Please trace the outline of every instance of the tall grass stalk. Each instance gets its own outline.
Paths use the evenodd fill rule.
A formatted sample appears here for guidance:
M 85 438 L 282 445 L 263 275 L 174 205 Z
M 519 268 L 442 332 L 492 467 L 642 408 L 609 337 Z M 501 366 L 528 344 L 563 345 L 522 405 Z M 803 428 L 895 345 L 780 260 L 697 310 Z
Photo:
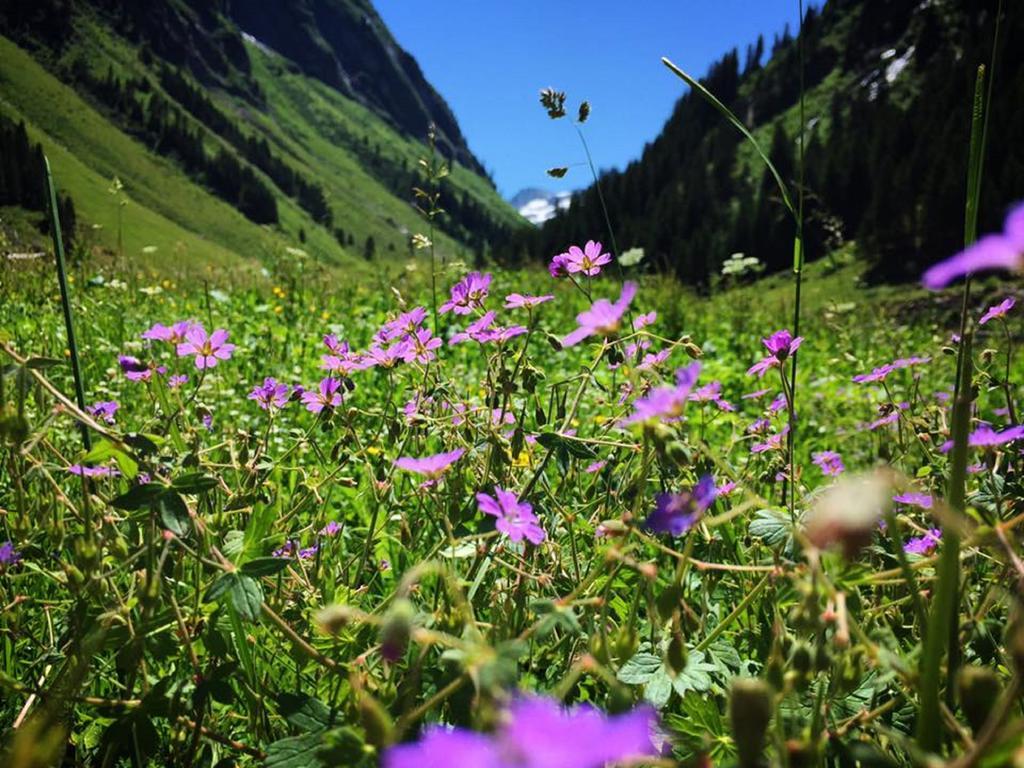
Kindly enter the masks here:
M 797 208 L 795 214 L 795 234 L 793 250 L 794 293 L 793 336 L 799 337 L 803 265 L 805 260 L 803 231 L 805 188 L 805 148 L 806 140 L 804 50 L 804 37 L 803 32 L 804 12 L 802 0 L 798 0 L 799 18 L 800 26 L 797 39 L 799 62 L 799 117 L 800 121 L 798 167 Z M 795 501 L 796 491 L 795 456 L 797 432 L 796 405 L 798 352 L 794 352 L 791 358 L 791 377 L 789 411 L 790 428 L 787 438 L 789 477 L 789 508 L 791 521 L 795 523 Z
M 945 696 L 947 705 L 952 705 L 953 685 L 959 661 L 959 623 L 958 618 L 960 567 L 960 538 L 954 526 L 943 527 L 943 544 L 938 569 L 938 580 L 925 635 L 921 667 L 920 707 L 916 739 L 921 747 L 936 753 L 942 744 L 942 726 L 939 697 L 943 655 L 947 655 Z M 953 446 L 946 499 L 952 514 L 962 514 L 965 506 L 967 454 L 972 394 L 972 334 L 969 327 L 970 275 L 964 282 L 961 305 L 960 338 L 956 367 L 952 428 Z M 965 211 L 965 246 L 971 245 L 977 239 L 977 223 L 991 87 L 991 76 L 986 93 L 986 69 L 980 64 L 977 73 L 973 98 Z M 999 23 L 997 15 L 996 42 L 993 46 L 993 65 L 995 60 Z
M 84 388 L 75 333 L 66 272 L 64 247 L 57 204 L 57 196 L 48 159 L 44 154 L 45 181 L 49 206 L 50 226 L 53 242 L 57 273 L 75 391 L 76 403 L 81 411 L 85 410 Z M 91 449 L 91 440 L 88 429 L 84 424 L 79 423 L 84 446 L 87 451 Z

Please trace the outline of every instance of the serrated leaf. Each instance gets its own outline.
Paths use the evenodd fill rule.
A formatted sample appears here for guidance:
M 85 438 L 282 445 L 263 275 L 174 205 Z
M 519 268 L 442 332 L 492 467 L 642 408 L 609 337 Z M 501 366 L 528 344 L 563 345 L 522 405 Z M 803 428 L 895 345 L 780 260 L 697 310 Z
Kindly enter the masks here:
M 591 459 L 596 458 L 597 454 L 589 445 L 580 441 L 572 439 L 555 432 L 545 432 L 537 435 L 537 442 L 544 447 L 553 450 L 561 450 L 577 458 L 586 459 Z
M 262 589 L 258 581 L 247 575 L 235 573 L 235 578 L 228 591 L 228 596 L 232 605 L 241 618 L 251 622 L 256 622 L 260 615 L 263 598 Z
M 244 532 L 239 530 L 231 530 L 226 532 L 222 549 L 224 554 L 233 558 L 241 553 L 244 547 Z
M 218 485 L 216 478 L 200 472 L 195 472 L 180 476 L 172 481 L 172 485 L 178 492 L 189 494 L 197 494 L 212 489 Z
M 159 483 L 147 483 L 134 486 L 124 494 L 113 499 L 110 503 L 114 508 L 129 511 L 136 510 L 151 505 L 167 488 Z
M 240 566 L 240 570 L 243 574 L 254 577 L 272 575 L 282 570 L 288 565 L 289 561 L 287 558 L 277 557 L 259 557 L 251 560 Z
M 280 714 L 287 722 L 305 732 L 312 732 L 325 729 L 331 726 L 333 719 L 329 708 L 321 701 L 305 694 L 282 693 L 277 697 L 278 709 Z
M 617 675 L 618 680 L 624 683 L 632 685 L 639 685 L 644 684 L 651 680 L 663 664 L 660 658 L 648 652 L 639 652 L 629 659 L 620 669 Z
M 171 490 L 160 495 L 154 503 L 154 508 L 158 515 L 162 525 L 179 537 L 183 537 L 189 532 L 191 520 L 187 506 L 182 498 L 176 493 Z
M 785 542 L 790 534 L 790 521 L 775 510 L 767 509 L 757 511 L 748 529 L 751 536 L 759 538 L 768 546 L 774 548 Z
M 663 666 L 659 666 L 652 678 L 644 685 L 644 697 L 650 704 L 658 709 L 663 708 L 668 702 L 670 698 L 672 690 L 672 680 L 668 672 Z
M 235 573 L 225 573 L 216 579 L 203 596 L 203 602 L 214 602 L 219 600 L 232 586 L 236 577 Z
M 672 687 L 680 696 L 684 696 L 689 691 L 703 692 L 709 690 L 713 681 L 709 673 L 716 671 L 716 666 L 705 661 L 705 654 L 701 651 L 689 651 L 685 668 L 672 680 Z
M 322 764 L 317 755 L 322 743 L 321 732 L 316 732 L 282 739 L 272 743 L 267 749 L 267 755 L 264 764 L 267 768 L 312 768 Z

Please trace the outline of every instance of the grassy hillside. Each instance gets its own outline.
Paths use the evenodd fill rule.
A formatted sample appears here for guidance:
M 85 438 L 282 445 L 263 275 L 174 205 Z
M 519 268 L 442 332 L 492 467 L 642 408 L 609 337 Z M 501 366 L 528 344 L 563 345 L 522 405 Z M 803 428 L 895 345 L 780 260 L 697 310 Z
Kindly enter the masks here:
M 398 131 L 378 115 L 319 80 L 302 74 L 294 64 L 249 39 L 244 48 L 252 64 L 248 77 L 260 95 L 258 103 L 244 89 L 203 87 L 185 71 L 153 57 L 146 48 L 116 33 L 102 13 L 79 10 L 72 39 L 58 51 L 36 48 L 30 51 L 9 39 L 0 36 L 0 115 L 26 124 L 31 142 L 41 142 L 51 161 L 59 187 L 73 196 L 87 240 L 113 250 L 117 239 L 118 204 L 107 190 L 114 175 L 122 180 L 127 204 L 123 211 L 124 253 L 146 267 L 178 269 L 191 266 L 256 264 L 287 247 L 301 247 L 324 264 L 366 269 L 364 254 L 371 241 L 377 258 L 407 257 L 410 235 L 427 227 L 410 202 L 420 158 L 429 154 L 426 145 Z M 215 192 L 204 173 L 198 173 L 172 151 L 154 145 L 153 136 L 142 129 L 155 100 L 170 107 L 207 157 L 223 153 L 251 172 L 274 194 L 278 222 L 259 226 Z M 466 208 L 500 227 L 521 227 L 522 221 L 484 178 L 456 163 L 443 183 L 460 209 L 434 238 L 442 253 L 468 259 L 487 250 L 463 218 Z M 330 221 L 316 220 L 298 198 L 287 195 L 269 174 L 250 162 L 243 142 L 265 141 L 275 162 L 323 193 Z M 167 90 L 160 76 L 172 71 L 232 126 L 230 135 Z M 104 81 L 142 84 L 134 121 L 88 87 Z

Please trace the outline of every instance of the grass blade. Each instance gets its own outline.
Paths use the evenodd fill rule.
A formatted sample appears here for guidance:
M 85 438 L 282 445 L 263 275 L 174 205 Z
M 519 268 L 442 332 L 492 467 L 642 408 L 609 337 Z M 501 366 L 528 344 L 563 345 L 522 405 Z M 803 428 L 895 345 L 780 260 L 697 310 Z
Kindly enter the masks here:
M 792 215 L 796 216 L 796 211 L 791 200 L 787 187 L 780 174 L 745 124 L 725 105 L 699 82 L 678 67 L 666 57 L 662 57 L 662 61 L 668 69 L 685 82 L 699 95 L 709 103 L 718 111 L 751 143 L 774 178 L 780 191 L 784 205 Z

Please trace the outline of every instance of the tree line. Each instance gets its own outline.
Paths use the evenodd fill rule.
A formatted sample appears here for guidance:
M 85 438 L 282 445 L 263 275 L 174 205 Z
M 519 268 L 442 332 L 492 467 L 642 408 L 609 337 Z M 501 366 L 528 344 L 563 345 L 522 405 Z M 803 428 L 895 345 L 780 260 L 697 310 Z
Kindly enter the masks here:
M 804 185 L 806 250 L 811 258 L 820 257 L 843 241 L 853 240 L 870 265 L 869 277 L 881 281 L 913 280 L 928 265 L 962 247 L 967 157 L 976 66 L 991 59 L 996 2 L 966 0 L 956 6 L 912 0 L 833 0 L 821 9 L 809 8 L 803 26 L 805 88 L 814 98 L 814 109 L 807 114 Z M 693 285 L 708 285 L 731 253 L 754 255 L 772 271 L 790 266 L 795 226 L 769 173 L 757 161 L 745 168 L 738 162 L 742 138 L 699 96 L 689 93 L 680 99 L 659 137 L 645 147 L 641 157 L 623 170 L 603 172 L 600 182 L 620 247 L 643 246 L 654 268 L 672 272 Z M 734 49 L 712 66 L 702 82 L 749 125 L 769 126 L 768 153 L 792 191 L 799 188 L 799 132 L 785 116 L 799 100 L 801 64 L 797 39 L 786 34 L 775 40 L 770 61 L 762 66 L 763 40 L 748 49 L 743 68 Z M 982 228 L 998 229 L 1007 205 L 1024 194 L 1024 46 L 1024 14 L 1005 14 L 996 64 L 982 202 Z M 595 187 L 574 195 L 572 206 L 541 227 L 509 241 L 499 255 L 510 261 L 550 257 L 571 243 L 602 236 L 606 228 Z M 890 81 L 888 65 L 901 57 L 907 67 Z
M 0 114 L 0 206 L 17 206 L 30 210 L 48 212 L 48 201 L 45 180 L 44 152 L 40 143 L 30 141 L 24 120 L 16 123 Z M 58 193 L 57 207 L 64 243 L 69 246 L 75 241 L 76 225 L 76 213 L 72 198 L 68 194 Z M 49 232 L 49 217 L 45 216 L 41 228 L 43 232 Z

